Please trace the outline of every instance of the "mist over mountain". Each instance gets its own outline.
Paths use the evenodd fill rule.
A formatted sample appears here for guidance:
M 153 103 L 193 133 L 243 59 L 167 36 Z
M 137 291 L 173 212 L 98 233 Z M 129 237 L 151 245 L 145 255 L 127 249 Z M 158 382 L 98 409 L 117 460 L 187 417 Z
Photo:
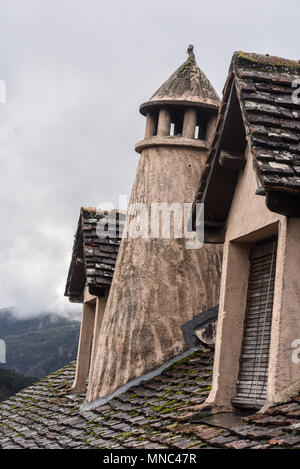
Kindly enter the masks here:
M 41 378 L 58 369 L 76 358 L 80 326 L 80 321 L 71 319 L 52 313 L 41 313 L 40 315 L 26 318 L 19 318 L 17 314 L 13 309 L 0 309 L 0 339 L 4 340 L 6 344 L 6 364 L 0 366 L 1 368 L 9 369 L 30 377 Z

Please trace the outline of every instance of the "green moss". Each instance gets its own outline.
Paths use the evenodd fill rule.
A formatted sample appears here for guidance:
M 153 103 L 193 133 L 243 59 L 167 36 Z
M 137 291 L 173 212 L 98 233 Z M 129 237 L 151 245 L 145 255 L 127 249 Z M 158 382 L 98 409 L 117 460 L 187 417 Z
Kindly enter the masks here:
M 138 441 L 147 441 L 147 439 L 145 437 L 139 436 L 136 438 Z
M 150 406 L 150 409 L 154 411 L 154 412 L 158 412 L 160 414 L 165 414 L 173 412 L 178 406 L 182 405 L 182 403 L 180 403 L 176 400 L 172 400 L 165 403 L 164 405 L 160 406 Z
M 169 406 L 174 404 L 178 404 L 178 401 L 176 400 L 171 400 L 167 402 L 166 405 Z
M 186 386 L 186 382 L 183 381 L 183 382 L 176 385 L 176 388 L 182 388 Z
M 184 63 L 178 70 L 177 73 L 177 77 L 181 77 L 187 74 L 191 73 L 195 73 L 195 69 L 196 61 L 194 57 L 189 57 Z
M 276 71 L 279 72 L 284 72 L 288 71 L 292 73 L 300 74 L 300 64 L 293 65 L 288 63 L 283 59 L 278 58 L 277 63 L 272 56 L 272 61 L 268 62 L 266 57 L 266 61 L 260 61 L 252 56 L 242 51 L 238 51 L 235 55 L 235 63 L 240 66 L 246 68 L 264 72 L 269 73 L 267 72 L 272 72 Z
M 250 55 L 242 51 L 238 51 L 237 53 L 237 57 L 240 61 L 241 60 L 251 63 L 258 63 L 257 61 L 253 59 Z
M 167 368 L 163 371 L 166 372 L 167 372 L 174 369 L 182 364 L 183 364 L 196 357 L 197 357 L 197 353 L 195 352 L 182 359 L 177 361 L 172 364 Z
M 205 387 L 200 389 L 199 391 L 202 393 L 203 392 L 210 391 L 212 387 L 210 384 L 209 386 L 207 386 Z
M 133 433 L 131 432 L 124 432 L 122 433 L 121 433 L 113 437 L 114 442 L 115 441 L 120 439 L 124 440 L 129 438 L 133 436 Z
M 198 422 L 200 417 L 203 418 L 205 418 L 211 415 L 212 414 L 206 413 L 200 413 L 202 414 L 197 414 L 186 419 L 188 420 L 185 421 L 192 423 L 195 421 Z
M 188 446 L 187 449 L 192 449 L 196 446 L 201 447 L 205 447 L 207 446 L 206 443 L 200 443 L 200 441 L 198 441 L 193 444 Z

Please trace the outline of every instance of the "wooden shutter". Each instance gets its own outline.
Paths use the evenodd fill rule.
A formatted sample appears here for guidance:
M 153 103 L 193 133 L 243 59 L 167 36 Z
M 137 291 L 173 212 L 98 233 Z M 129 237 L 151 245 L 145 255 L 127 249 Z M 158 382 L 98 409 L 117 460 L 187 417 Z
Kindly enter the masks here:
M 265 403 L 267 391 L 267 387 L 270 343 L 275 279 L 277 239 L 267 242 L 256 244 L 252 249 L 250 253 L 250 268 L 245 317 L 244 324 L 244 331 L 242 347 L 240 359 L 240 367 L 236 390 L 236 394 L 232 402 L 236 406 L 252 408 L 261 408 Z

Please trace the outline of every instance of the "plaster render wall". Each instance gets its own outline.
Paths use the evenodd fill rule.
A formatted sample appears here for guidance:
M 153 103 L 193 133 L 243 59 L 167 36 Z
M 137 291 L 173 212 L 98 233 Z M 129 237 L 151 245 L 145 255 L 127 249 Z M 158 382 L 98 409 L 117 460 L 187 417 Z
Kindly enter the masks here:
M 212 387 L 207 403 L 213 404 L 220 407 L 231 408 L 231 400 L 235 394 L 236 385 L 239 369 L 239 359 L 242 343 L 244 315 L 246 304 L 246 297 L 249 269 L 249 251 L 246 245 L 227 243 L 223 253 L 223 262 L 220 295 L 219 313 L 217 326 Z
M 186 250 L 185 239 L 123 239 L 119 251 L 115 273 L 102 325 L 102 329 L 96 345 L 96 353 L 92 365 L 87 397 L 88 402 L 108 395 L 129 381 L 160 366 L 168 360 L 186 350 L 185 344 L 180 326 L 203 310 L 213 307 L 218 303 L 222 246 L 209 245 L 197 250 Z M 200 178 L 207 156 L 206 152 L 198 149 L 167 146 L 154 146 L 144 150 L 140 159 L 130 203 L 139 202 L 145 203 L 149 207 L 152 202 L 174 203 L 193 202 Z M 128 216 L 127 222 L 131 222 L 132 216 Z
M 212 389 L 206 403 L 230 409 L 231 401 L 235 394 L 236 384 L 239 368 L 239 359 L 242 345 L 244 314 L 245 313 L 249 271 L 249 251 L 251 243 L 278 233 L 280 242 L 277 257 L 277 264 L 273 318 L 279 317 L 281 309 L 281 291 L 282 277 L 280 273 L 284 257 L 284 246 L 286 217 L 270 212 L 267 208 L 265 202 L 265 197 L 255 195 L 257 185 L 253 163 L 253 157 L 247 148 L 246 155 L 247 162 L 245 169 L 240 174 L 228 218 L 228 224 L 224 246 L 221 283 L 220 288 L 220 301 L 216 340 L 213 380 Z M 273 348 L 270 353 L 276 355 Z
M 87 285 L 84 290 L 84 295 L 81 326 L 78 348 L 77 359 L 76 372 L 72 390 L 75 393 L 80 393 L 86 388 L 86 381 L 88 377 L 90 368 L 90 364 L 95 353 L 95 343 L 99 334 L 107 300 L 107 293 L 102 297 L 97 297 L 89 293 Z
M 105 295 L 101 297 L 97 297 L 95 312 L 95 316 L 93 333 L 93 337 L 92 346 L 90 352 L 90 363 L 92 363 L 95 358 L 96 352 L 96 346 L 100 332 L 101 332 L 104 315 L 108 297 L 108 290 L 106 290 Z
M 280 302 L 278 302 L 278 314 L 273 313 L 272 336 L 270 354 L 270 380 L 268 394 L 268 401 L 270 405 L 285 401 L 292 396 L 298 393 L 300 389 L 300 362 L 292 359 L 295 349 L 293 346 L 294 341 L 299 341 L 300 337 L 300 219 L 292 218 L 287 220 L 286 235 L 282 244 L 281 253 L 280 272 L 277 273 L 282 277 L 282 281 L 279 286 L 280 292 Z
M 247 163 L 244 171 L 240 173 L 227 222 L 227 229 L 225 243 L 227 243 L 231 240 L 236 240 L 241 237 L 245 236 L 262 228 L 285 218 L 284 217 L 272 212 L 267 209 L 264 196 L 255 195 L 255 193 L 257 186 L 255 171 L 253 167 L 253 157 L 248 148 L 246 154 Z
M 96 301 L 83 303 L 82 317 L 79 341 L 77 358 L 76 371 L 74 382 L 71 390 L 75 393 L 80 393 L 84 390 L 87 378 L 89 373 L 90 357 L 90 353 L 93 337 L 94 324 L 95 320 L 95 315 Z

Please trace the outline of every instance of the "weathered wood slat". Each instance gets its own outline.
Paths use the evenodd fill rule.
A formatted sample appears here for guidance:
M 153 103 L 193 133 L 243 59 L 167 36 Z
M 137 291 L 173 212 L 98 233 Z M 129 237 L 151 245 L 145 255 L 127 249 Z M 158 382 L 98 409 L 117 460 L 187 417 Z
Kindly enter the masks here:
M 270 273 L 270 269 L 268 264 L 269 260 L 268 261 L 268 262 L 265 261 L 258 264 L 252 267 L 249 278 L 251 279 L 251 278 L 255 277 L 259 274 L 263 274 L 267 272 Z M 271 275 L 273 275 L 274 271 L 272 268 Z M 269 267 L 269 271 L 268 269 Z
M 254 281 L 249 283 L 249 291 L 254 293 L 257 291 L 261 291 L 261 288 L 267 287 L 268 289 L 268 285 L 271 283 L 267 277 L 266 275 L 266 279 L 260 280 L 254 282 Z
M 263 311 L 263 313 L 270 311 L 272 311 L 273 307 L 273 302 L 272 304 L 269 300 L 267 304 L 265 301 L 264 305 L 261 305 L 261 302 L 258 301 L 257 304 L 248 304 L 248 308 L 249 314 L 255 314 L 259 313 L 260 317 L 262 314 L 262 306 L 264 306 Z
M 262 335 L 264 331 L 260 331 L 256 329 L 254 330 L 253 330 L 251 334 L 249 333 L 248 332 L 247 338 L 248 340 L 248 338 L 252 340 L 255 340 L 257 337 L 259 342 L 260 341 L 261 342 Z
M 252 375 L 261 383 L 265 383 L 267 380 L 267 376 L 262 373 L 254 371 Z M 245 381 L 248 377 L 248 373 L 243 373 L 245 374 L 241 374 L 240 379 L 241 379 L 241 383 Z M 239 383 L 238 381 L 238 383 L 237 386 Z
M 236 388 L 236 394 L 232 401 L 234 405 L 246 407 L 252 407 L 259 408 L 264 404 L 267 394 L 270 338 L 271 334 L 276 262 L 276 243 L 273 241 L 255 247 L 250 254 L 250 268 L 248 284 L 247 301 L 244 323 L 244 334 L 241 354 L 240 359 L 240 368 Z
M 263 274 L 268 273 L 269 275 L 270 271 L 269 260 L 267 262 L 265 261 L 256 265 L 252 267 L 249 277 L 251 279 L 255 277 L 257 277 L 258 274 L 265 275 Z M 274 273 L 274 270 L 272 268 L 271 275 L 271 277 Z
M 254 401 L 255 399 L 256 398 L 260 398 L 258 399 L 266 398 L 267 393 L 261 389 L 264 389 L 262 388 L 258 388 L 255 386 L 251 387 L 253 388 L 248 388 L 238 389 L 239 398 L 240 397 L 244 396 L 246 398 L 250 398 L 252 397 Z
M 264 328 L 261 326 L 262 327 L 250 326 L 248 328 L 247 326 L 247 331 L 250 332 L 254 332 L 255 334 L 259 332 L 263 333 L 264 332 L 270 332 L 271 328 L 271 326 L 267 326 Z
M 260 381 L 260 380 L 253 382 L 253 380 L 249 381 L 245 380 L 241 380 L 237 382 L 237 388 L 241 388 L 239 389 L 246 388 L 260 388 L 265 389 L 265 385 L 264 381 Z
M 250 315 L 249 318 L 246 319 L 245 324 L 249 325 L 254 322 L 256 324 L 258 323 L 259 325 L 262 324 L 269 322 L 267 321 L 271 322 L 272 316 L 269 312 L 265 314 L 266 313 L 259 314 L 256 312 L 252 312 L 254 313 Z
M 252 347 L 252 346 L 256 348 L 258 341 L 254 339 L 254 341 L 252 338 L 251 340 L 247 340 L 244 342 L 246 347 Z M 263 343 L 263 347 L 268 347 L 268 346 L 270 343 L 270 341 L 264 341 Z
M 251 396 L 255 398 L 256 397 L 261 398 L 267 394 L 266 389 L 267 389 L 266 384 L 267 383 L 258 384 L 249 382 L 248 384 L 244 385 L 241 384 L 237 386 L 237 396 L 240 397 L 244 395 L 249 398 Z
M 256 330 L 261 327 L 265 324 L 265 325 L 270 327 L 272 323 L 272 317 L 270 317 L 269 313 L 267 313 L 268 315 L 265 320 L 263 317 L 259 316 L 255 313 L 255 314 L 245 321 L 244 322 L 244 327 L 249 327 L 253 326 L 253 323 L 256 327 L 255 328 Z
M 257 314 L 255 315 L 261 316 L 261 308 L 258 304 L 258 306 L 254 307 L 256 306 L 250 307 L 250 305 L 248 309 L 249 313 L 249 314 L 253 315 Z M 264 310 L 268 315 L 270 311 L 272 314 L 272 305 L 264 309 Z
M 263 406 L 265 402 L 265 399 L 256 399 L 255 403 L 253 402 L 253 398 L 248 398 L 244 396 L 240 397 L 238 397 L 236 396 L 233 400 L 233 404 L 234 404 L 240 407 L 247 408 L 252 408 L 256 409 L 259 407 Z
M 247 344 L 247 346 L 245 346 L 245 351 L 247 351 L 247 353 L 257 353 L 257 343 L 252 343 L 254 344 Z M 269 349 L 269 342 L 263 344 L 262 349 L 263 353 L 268 353 Z
M 261 307 L 263 310 L 263 312 L 266 307 L 270 307 L 271 303 L 272 304 L 274 303 L 270 301 L 272 300 L 268 300 L 267 304 L 266 303 L 266 299 L 264 303 L 263 299 L 264 301 L 264 298 L 260 298 L 262 299 L 253 299 L 253 301 L 248 303 L 250 308 L 253 306 L 261 306 Z

